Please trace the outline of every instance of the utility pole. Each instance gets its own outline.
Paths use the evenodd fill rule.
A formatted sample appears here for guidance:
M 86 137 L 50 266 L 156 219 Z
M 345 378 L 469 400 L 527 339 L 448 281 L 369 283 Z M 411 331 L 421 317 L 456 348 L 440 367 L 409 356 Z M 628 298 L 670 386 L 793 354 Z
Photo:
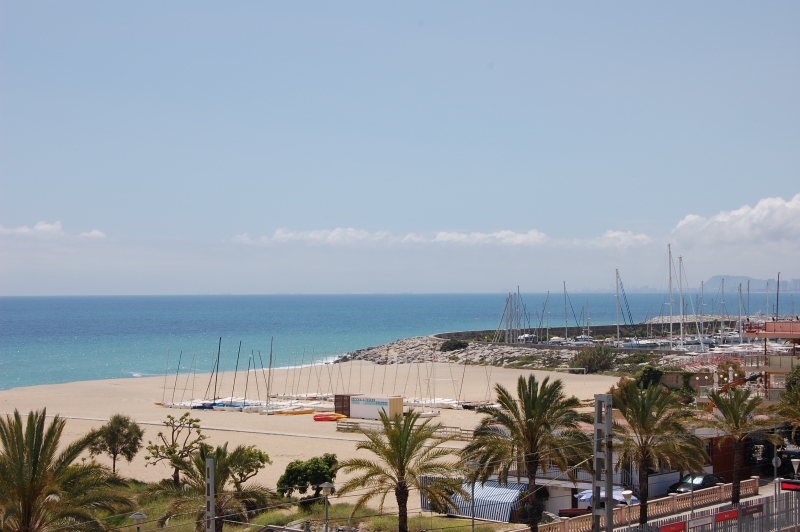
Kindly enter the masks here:
M 605 516 L 605 532 L 613 532 L 613 465 L 612 401 L 612 394 L 595 394 L 594 439 L 594 466 L 592 510 L 593 520 L 593 532 L 601 532 L 601 516 Z M 606 494 L 605 509 L 599 509 L 602 491 Z
M 205 532 L 215 532 L 215 493 L 214 486 L 215 460 L 212 458 L 206 458 L 206 503 Z

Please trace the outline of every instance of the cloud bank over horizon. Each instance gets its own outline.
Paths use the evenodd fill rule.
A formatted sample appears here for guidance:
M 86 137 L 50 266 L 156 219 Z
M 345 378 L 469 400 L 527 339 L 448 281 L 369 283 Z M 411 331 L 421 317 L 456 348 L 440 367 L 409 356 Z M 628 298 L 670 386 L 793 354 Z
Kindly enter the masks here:
M 69 233 L 60 221 L 10 227 L 0 226 L 0 295 L 183 293 L 287 293 L 460 292 L 501 291 L 520 283 L 529 291 L 547 290 L 565 281 L 578 289 L 610 289 L 613 269 L 624 270 L 627 285 L 658 287 L 666 262 L 666 243 L 672 243 L 674 254 L 682 254 L 694 284 L 720 273 L 769 278 L 782 270 L 784 278 L 800 278 L 800 193 L 790 199 L 764 198 L 755 203 L 707 216 L 686 214 L 668 234 L 652 235 L 632 230 L 607 230 L 597 236 L 573 239 L 548 235 L 536 229 L 527 230 L 409 232 L 397 235 L 389 231 L 340 227 L 314 230 L 275 229 L 270 236 L 251 237 L 247 232 L 222 242 L 207 238 L 195 241 L 110 239 L 99 229 Z

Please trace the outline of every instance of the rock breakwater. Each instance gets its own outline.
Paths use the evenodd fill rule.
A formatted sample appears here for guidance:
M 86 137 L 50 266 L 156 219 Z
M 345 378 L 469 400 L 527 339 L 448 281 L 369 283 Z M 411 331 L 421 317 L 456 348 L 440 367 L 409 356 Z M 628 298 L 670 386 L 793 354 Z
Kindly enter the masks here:
M 514 346 L 472 342 L 467 348 L 444 352 L 439 351 L 443 340 L 431 337 L 415 337 L 398 340 L 388 344 L 354 351 L 338 358 L 336 362 L 344 362 L 356 360 L 369 361 L 380 365 L 430 362 L 435 361 L 462 364 L 485 364 L 534 368 L 557 367 L 565 366 L 575 353 L 571 350 L 548 348 L 533 348 L 529 346 Z

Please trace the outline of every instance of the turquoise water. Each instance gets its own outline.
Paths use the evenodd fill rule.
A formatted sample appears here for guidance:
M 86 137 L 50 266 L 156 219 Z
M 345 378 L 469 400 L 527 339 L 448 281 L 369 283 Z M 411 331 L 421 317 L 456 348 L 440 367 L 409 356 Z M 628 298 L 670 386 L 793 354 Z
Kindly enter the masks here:
M 506 294 L 459 294 L 455 295 L 332 295 L 210 296 L 4 297 L 0 298 L 0 389 L 29 385 L 164 374 L 168 354 L 170 369 L 174 372 L 182 351 L 181 370 L 187 372 L 196 353 L 198 373 L 210 371 L 221 336 L 223 368 L 232 370 L 240 340 L 243 354 L 260 351 L 266 366 L 273 336 L 276 367 L 309 363 L 313 354 L 315 360 L 408 337 L 456 330 L 495 329 L 503 311 Z M 615 322 L 615 306 L 613 294 L 578 294 L 570 294 L 568 309 L 570 327 L 583 320 L 581 311 L 588 301 L 592 325 Z M 662 313 L 668 294 L 628 294 L 628 303 L 635 323 Z M 563 294 L 552 294 L 548 308 L 551 327 L 564 326 Z M 546 294 L 522 294 L 534 321 L 538 311 L 541 315 Z

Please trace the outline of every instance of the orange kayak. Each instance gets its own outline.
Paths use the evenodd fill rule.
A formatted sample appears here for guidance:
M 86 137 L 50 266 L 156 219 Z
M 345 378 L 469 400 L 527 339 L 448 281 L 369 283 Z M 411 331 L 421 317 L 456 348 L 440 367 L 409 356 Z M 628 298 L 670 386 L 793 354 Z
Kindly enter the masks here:
M 336 421 L 340 419 L 346 418 L 347 416 L 337 413 L 320 413 L 313 416 L 314 421 Z

